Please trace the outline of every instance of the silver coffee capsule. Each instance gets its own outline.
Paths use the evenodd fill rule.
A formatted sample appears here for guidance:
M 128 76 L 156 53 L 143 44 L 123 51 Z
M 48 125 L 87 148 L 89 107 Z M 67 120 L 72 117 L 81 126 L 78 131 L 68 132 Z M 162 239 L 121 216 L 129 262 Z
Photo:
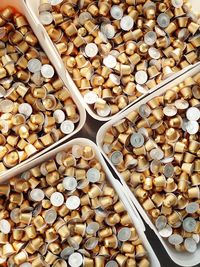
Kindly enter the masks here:
M 57 110 L 55 110 L 53 114 L 54 119 L 55 117 L 56 123 L 57 123 L 61 124 L 65 119 L 65 115 L 64 111 L 63 111 L 59 109 Z
M 87 92 L 84 96 L 84 101 L 88 104 L 95 104 L 98 99 L 98 96 L 95 92 L 91 91 L 89 92 Z
M 169 23 L 170 23 L 170 19 L 168 15 L 164 13 L 163 13 L 159 14 L 159 16 L 157 17 L 157 21 L 158 25 L 162 28 L 164 28 L 168 27 Z
M 168 163 L 164 166 L 164 170 L 163 173 L 166 178 L 172 177 L 174 173 L 174 165 L 173 167 L 172 163 Z
M 116 58 L 112 55 L 110 55 L 106 56 L 103 60 L 103 63 L 106 67 L 110 68 L 114 68 L 116 66 L 117 62 Z
M 25 115 L 26 118 L 30 116 L 31 115 L 33 111 L 31 105 L 27 103 L 23 103 L 19 105 L 18 109 L 19 113 Z
M 0 98 L 4 97 L 6 95 L 6 91 L 4 87 L 0 85 Z
M 186 124 L 186 131 L 190 134 L 196 134 L 199 130 L 199 123 L 196 121 L 188 121 Z
M 112 165 L 119 165 L 123 160 L 123 156 L 122 152 L 118 151 L 114 151 L 111 155 L 110 160 L 111 158 L 111 162 L 114 164 Z
M 63 249 L 60 254 L 60 257 L 66 260 L 67 260 L 70 255 L 74 253 L 74 251 L 75 251 L 73 247 L 67 247 Z
M 139 115 L 143 118 L 148 118 L 150 116 L 151 112 L 151 109 L 150 108 L 147 104 L 143 104 L 139 107 L 138 111 Z
M 138 71 L 135 73 L 135 79 L 136 83 L 140 84 L 141 85 L 146 83 L 148 79 L 148 76 L 146 72 L 142 70 Z
M 96 44 L 94 43 L 88 43 L 85 48 L 85 52 L 86 56 L 91 57 L 89 58 L 95 57 L 98 53 L 98 48 Z
M 42 190 L 38 188 L 34 188 L 36 189 L 32 189 L 30 193 L 30 197 L 32 201 L 39 202 L 43 200 L 45 196 L 43 190 Z
M 172 233 L 173 231 L 171 226 L 167 224 L 165 227 L 166 228 L 161 229 L 159 232 L 159 233 L 162 237 L 167 238 L 172 235 Z
M 63 205 L 64 201 L 64 197 L 62 193 L 58 192 L 55 192 L 51 195 L 50 200 L 52 205 L 56 207 L 58 207 L 62 205 Z
M 92 15 L 88 12 L 82 12 L 79 16 L 78 20 L 81 25 L 84 25 L 86 21 L 91 20 L 92 20 Z
M 193 253 L 197 250 L 197 245 L 194 239 L 192 238 L 186 238 L 184 242 L 184 244 L 185 248 L 188 252 Z
M 98 244 L 98 238 L 94 237 L 89 237 L 91 238 L 88 238 L 84 245 L 84 247 L 88 250 L 93 250 Z
M 132 29 L 134 25 L 134 21 L 132 17 L 127 15 L 127 16 L 122 17 L 121 21 L 120 22 L 120 26 L 122 30 L 127 31 L 131 30 Z
M 163 108 L 163 112 L 166 116 L 171 117 L 177 114 L 177 108 L 173 105 L 168 105 Z
M 198 211 L 199 207 L 199 203 L 195 202 L 190 202 L 186 207 L 186 209 L 187 213 L 192 214 Z
M 200 110 L 196 107 L 191 107 L 187 109 L 186 116 L 189 121 L 198 121 L 200 118 Z
M 8 221 L 4 219 L 3 219 L 1 220 L 0 221 L 0 231 L 4 234 L 9 234 L 11 230 L 11 226 L 9 222 L 10 221 Z
M 120 229 L 117 235 L 118 240 L 124 242 L 128 241 L 130 239 L 131 235 L 131 233 L 130 228 L 126 227 L 124 227 Z
M 83 262 L 83 258 L 81 254 L 77 252 L 76 252 L 72 254 L 71 254 L 68 259 L 68 262 L 71 267 L 77 267 L 81 266 Z
M 22 263 L 19 267 L 32 267 L 32 264 L 28 262 L 24 262 L 26 263 Z
M 68 209 L 73 210 L 77 209 L 80 205 L 80 198 L 77 196 L 71 196 L 67 198 L 66 205 Z
M 172 234 L 168 239 L 169 243 L 173 245 L 180 245 L 183 241 L 183 237 L 181 235 L 177 234 Z
M 115 74 L 111 73 L 109 76 L 109 79 L 116 85 L 120 85 L 120 76 L 119 76 Z
M 71 176 L 67 177 L 64 178 L 62 183 L 64 188 L 69 191 L 72 191 L 76 189 L 77 185 L 77 180 L 73 177 L 69 177 Z
M 156 228 L 159 230 L 161 230 L 165 228 L 167 224 L 167 218 L 163 215 L 162 215 L 158 217 L 155 222 Z
M 171 2 L 174 7 L 177 8 L 181 8 L 183 5 L 183 0 L 172 0 Z
M 122 19 L 123 15 L 123 9 L 119 6 L 117 5 L 113 5 L 111 8 L 110 13 L 113 18 L 117 20 L 118 20 Z
M 118 267 L 118 263 L 116 262 L 117 261 L 111 260 L 107 262 L 105 266 L 106 267 Z
M 144 136 L 142 134 L 138 133 L 134 133 L 131 135 L 130 142 L 132 146 L 137 148 L 143 146 L 144 142 Z
M 74 123 L 70 120 L 66 120 L 62 122 L 60 127 L 61 131 L 65 134 L 69 134 L 73 132 L 75 127 Z
M 40 22 L 44 25 L 48 25 L 52 23 L 53 21 L 53 17 L 51 13 L 52 12 L 44 11 L 39 14 L 39 18 Z
M 150 153 L 150 157 L 155 160 L 161 160 L 164 156 L 164 152 L 159 148 L 155 148 L 151 150 Z
M 63 2 L 63 0 L 50 0 L 50 4 L 53 6 L 54 6 L 58 5 Z
M 47 224 L 53 224 L 55 221 L 57 217 L 57 212 L 53 209 L 48 209 L 50 210 L 46 210 L 45 213 L 44 219 Z
M 107 37 L 105 38 L 111 39 L 115 36 L 116 32 L 116 31 L 113 25 L 112 25 L 108 23 L 104 25 L 103 30 L 103 34 Z
M 28 69 L 31 73 L 35 73 L 40 72 L 42 65 L 41 61 L 35 58 L 32 59 L 31 58 L 28 62 L 28 66 L 27 64 Z
M 198 245 L 200 241 L 200 237 L 199 234 L 193 234 L 192 237 L 195 241 Z
M 42 65 L 41 69 L 41 73 L 43 77 L 49 79 L 53 77 L 55 72 L 54 73 L 54 69 L 51 65 L 47 64 L 43 64 L 45 65 Z
M 150 47 L 148 51 L 149 55 L 151 58 L 156 60 L 160 59 L 161 55 L 160 51 L 156 48 L 154 47 Z
M 183 220 L 183 224 L 181 225 L 183 225 L 183 229 L 187 232 L 192 233 L 190 232 L 194 232 L 196 225 L 196 221 L 195 219 L 191 217 L 188 217 Z
M 86 228 L 86 230 L 87 234 L 92 235 L 97 234 L 95 233 L 99 230 L 100 226 L 97 222 L 92 222 L 88 224 Z
M 151 45 L 155 44 L 156 40 L 157 40 L 157 36 L 155 32 L 154 31 L 151 31 L 147 32 L 144 36 L 144 41 L 147 45 L 151 46 Z
M 87 171 L 86 176 L 89 182 L 94 183 L 98 182 L 100 179 L 100 173 L 98 169 L 94 168 L 91 168 Z
M 178 109 L 184 110 L 188 108 L 189 106 L 189 105 L 188 101 L 187 101 L 183 99 L 177 99 L 174 104 L 176 105 L 174 106 Z
M 13 209 L 10 213 L 10 219 L 15 223 L 17 224 L 21 221 L 19 220 L 20 212 L 21 212 L 19 208 L 17 208 Z
M 111 111 L 111 109 L 109 105 L 107 103 L 103 109 L 98 109 L 96 110 L 98 115 L 102 117 L 108 117 L 106 116 L 110 115 Z

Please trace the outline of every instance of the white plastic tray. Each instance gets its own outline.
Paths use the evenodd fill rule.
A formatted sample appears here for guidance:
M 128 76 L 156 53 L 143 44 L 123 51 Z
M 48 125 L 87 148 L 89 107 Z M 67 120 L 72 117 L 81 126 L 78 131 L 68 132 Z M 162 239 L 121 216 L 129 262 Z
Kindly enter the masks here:
M 149 90 L 148 92 L 137 99 L 133 102 L 128 105 L 123 109 L 116 114 L 112 116 L 105 117 L 101 117 L 97 114 L 95 112 L 91 106 L 85 103 L 84 99 L 79 90 L 75 84 L 69 73 L 65 68 L 61 58 L 58 52 L 42 24 L 40 23 L 39 18 L 39 10 L 40 0 L 24 0 L 26 3 L 27 7 L 41 34 L 37 37 L 44 39 L 44 37 L 46 41 L 49 45 L 49 49 L 54 53 L 54 58 L 57 58 L 57 62 L 56 61 L 55 65 L 57 64 L 57 71 L 58 69 L 60 75 L 65 82 L 69 90 L 79 98 L 82 104 L 90 115 L 95 119 L 104 122 L 102 121 L 107 121 L 116 117 L 124 111 L 135 103 L 137 103 L 139 100 L 144 98 L 144 96 L 148 95 L 153 90 Z M 162 86 L 163 86 L 168 83 L 171 78 L 176 77 L 177 73 L 163 81 L 155 87 L 152 89 L 156 90 Z M 196 4 L 197 5 L 200 11 L 199 3 L 198 5 L 198 0 L 191 0 L 194 10 L 194 4 L 196 8 Z
M 142 217 L 155 233 L 161 242 L 171 259 L 177 264 L 181 266 L 192 266 L 200 264 L 200 244 L 197 250 L 193 255 L 187 252 L 178 252 L 169 244 L 167 240 L 163 238 L 159 235 L 158 231 L 145 211 L 137 199 L 134 195 L 129 188 L 121 175 L 113 165 L 108 157 L 104 152 L 102 148 L 103 138 L 108 129 L 110 129 L 112 125 L 116 123 L 127 116 L 130 112 L 138 109 L 140 105 L 146 103 L 153 98 L 162 94 L 167 90 L 175 86 L 184 81 L 187 77 L 191 77 L 196 74 L 200 72 L 200 63 L 198 63 L 187 71 L 177 78 L 178 79 L 173 80 L 163 87 L 158 90 L 153 92 L 150 96 L 148 96 L 125 111 L 116 118 L 104 124 L 99 130 L 97 134 L 97 139 L 96 139 L 98 147 L 99 147 L 101 152 L 112 167 L 115 172 L 119 177 L 127 192 L 127 193 L 133 202 L 135 206 L 138 210 Z
M 67 150 L 74 145 L 80 144 L 81 145 L 86 145 L 91 146 L 94 151 L 95 151 L 97 160 L 100 162 L 106 174 L 106 178 L 110 183 L 113 187 L 119 196 L 120 199 L 123 203 L 128 213 L 131 218 L 134 225 L 138 233 L 138 234 L 142 241 L 148 253 L 149 258 L 151 265 L 151 267 L 160 267 L 160 264 L 153 250 L 146 237 L 144 232 L 143 223 L 136 209 L 133 204 L 127 197 L 124 192 L 125 191 L 123 187 L 120 182 L 113 177 L 102 156 L 98 149 L 98 147 L 91 141 L 87 139 L 83 138 L 77 138 L 64 144 L 40 157 L 33 162 L 30 162 L 20 168 L 20 173 L 24 172 L 28 170 L 29 170 L 35 166 L 39 165 L 43 162 L 48 160 L 54 157 L 58 152 Z
M 63 80 L 65 87 L 67 87 L 67 85 L 60 75 L 59 76 L 59 72 L 55 66 L 55 57 L 51 50 L 51 48 L 45 39 L 37 24 L 35 22 L 30 15 L 30 13 L 25 4 L 24 0 L 19 0 L 15 1 L 9 0 L 1 0 L 0 5 L 0 10 L 1 10 L 8 6 L 12 7 L 25 16 L 29 23 L 32 29 L 39 40 L 40 44 L 54 66 L 57 71 L 58 76 Z M 71 94 L 71 96 L 78 109 L 80 117 L 80 119 L 78 124 L 75 130 L 70 134 L 64 137 L 52 145 L 46 148 L 14 167 L 0 174 L 0 183 L 3 179 L 4 181 L 12 176 L 16 175 L 19 171 L 20 167 L 24 165 L 38 157 L 62 143 L 64 142 L 79 131 L 80 131 L 84 124 L 86 120 L 86 114 L 85 110 L 80 102 L 79 98 L 74 94 Z M 31 1 L 34 2 L 34 0 Z

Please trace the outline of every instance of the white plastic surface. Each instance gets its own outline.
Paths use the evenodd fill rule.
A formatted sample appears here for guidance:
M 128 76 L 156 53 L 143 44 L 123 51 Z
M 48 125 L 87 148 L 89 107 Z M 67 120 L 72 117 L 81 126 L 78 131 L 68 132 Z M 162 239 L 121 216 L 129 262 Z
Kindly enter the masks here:
M 168 254 L 173 261 L 177 264 L 181 266 L 192 266 L 200 264 L 200 245 L 198 245 L 198 249 L 195 253 L 191 254 L 187 252 L 178 252 L 170 245 L 168 241 L 163 238 L 159 235 L 158 231 L 141 205 L 129 188 L 121 175 L 116 169 L 114 165 L 113 165 L 108 157 L 104 152 L 102 148 L 103 138 L 108 129 L 114 124 L 126 117 L 130 112 L 138 109 L 140 105 L 146 103 L 153 98 L 162 94 L 167 90 L 175 86 L 184 81 L 187 77 L 191 77 L 196 74 L 200 72 L 200 63 L 193 66 L 188 70 L 181 75 L 176 78 L 178 79 L 173 80 L 163 87 L 158 90 L 154 91 L 150 96 L 148 96 L 125 111 L 116 118 L 104 124 L 99 130 L 97 134 L 97 144 L 101 151 L 101 152 L 112 167 L 115 172 L 119 177 L 127 192 L 127 193 L 132 200 L 135 206 L 145 221 L 151 228 L 155 233 L 163 245 Z
M 78 109 L 80 117 L 79 123 L 78 124 L 75 130 L 70 134 L 64 137 L 50 146 L 37 153 L 31 157 L 12 168 L 0 174 L 0 183 L 19 173 L 20 167 L 26 164 L 31 161 L 33 161 L 38 157 L 52 149 L 62 143 L 63 143 L 79 131 L 80 131 L 84 124 L 86 120 L 86 114 L 85 110 L 80 102 L 79 98 L 75 95 L 71 93 L 71 96 Z M 52 63 L 57 71 L 58 77 L 59 75 L 62 80 L 62 78 L 59 74 L 59 72 L 55 66 L 55 62 L 57 59 L 55 60 L 56 56 L 52 53 L 51 48 L 48 43 L 44 38 L 43 34 L 40 30 L 40 28 L 30 15 L 30 14 L 29 10 L 28 10 L 24 0 L 19 0 L 15 1 L 11 0 L 1 0 L 0 3 L 0 10 L 3 9 L 8 6 L 12 7 L 22 14 L 26 17 L 32 29 L 38 38 L 41 46 L 46 53 Z M 67 85 L 64 80 L 63 81 L 66 88 L 68 86 Z M 34 2 L 34 0 L 31 1 Z
M 58 58 L 57 59 L 55 63 L 55 66 L 57 63 L 57 68 L 61 77 L 65 82 L 68 88 L 71 92 L 72 94 L 77 96 L 80 100 L 82 104 L 82 105 L 93 118 L 100 121 L 107 121 L 115 118 L 125 110 L 131 106 L 135 103 L 136 103 L 145 96 L 150 94 L 151 90 L 150 90 L 145 94 L 140 97 L 133 102 L 128 105 L 123 109 L 116 114 L 112 116 L 104 117 L 102 117 L 95 113 L 94 109 L 89 105 L 85 103 L 85 102 L 82 95 L 77 87 L 74 82 L 69 73 L 65 68 L 61 58 L 58 52 L 42 24 L 40 23 L 39 18 L 39 11 L 40 0 L 25 0 L 26 3 L 30 13 L 32 17 L 37 25 L 40 32 L 42 36 L 43 39 L 44 37 L 49 44 L 49 50 L 50 50 L 54 53 L 54 57 Z M 175 74 L 165 80 L 155 87 L 153 90 L 157 90 L 161 86 L 163 86 L 168 83 L 168 81 L 172 79 L 170 78 L 176 77 L 176 74 Z M 194 0 L 192 1 L 196 4 L 199 0 Z M 40 38 L 40 36 L 37 37 Z
M 155 254 L 144 233 L 144 230 L 141 224 L 141 221 L 137 219 L 139 218 L 138 212 L 131 201 L 128 201 L 124 190 L 123 187 L 118 180 L 115 179 L 106 164 L 97 146 L 91 141 L 87 139 L 83 138 L 77 138 L 64 144 L 61 146 L 49 152 L 37 159 L 33 162 L 30 162 L 24 166 L 20 168 L 20 173 L 21 173 L 34 167 L 49 159 L 53 158 L 58 152 L 67 150 L 68 149 L 74 145 L 80 144 L 81 145 L 87 145 L 92 147 L 96 154 L 96 157 L 101 164 L 106 174 L 106 179 L 108 179 L 110 183 L 116 191 L 119 196 L 132 220 L 133 223 L 148 253 L 151 264 L 151 267 L 160 267 L 160 264 Z

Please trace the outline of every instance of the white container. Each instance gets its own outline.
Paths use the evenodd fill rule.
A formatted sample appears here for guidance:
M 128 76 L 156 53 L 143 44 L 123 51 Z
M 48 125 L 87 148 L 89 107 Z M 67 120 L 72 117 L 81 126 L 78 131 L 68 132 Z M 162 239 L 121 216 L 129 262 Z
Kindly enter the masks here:
M 90 105 L 86 104 L 81 93 L 75 84 L 69 73 L 65 68 L 61 58 L 58 52 L 46 31 L 42 24 L 40 23 L 39 18 L 39 10 L 40 0 L 25 0 L 27 7 L 37 26 L 40 32 L 40 37 L 38 34 L 38 38 L 45 38 L 46 42 L 50 43 L 49 44 L 49 48 L 54 54 L 54 58 L 57 58 L 57 62 L 56 62 L 59 73 L 62 78 L 65 82 L 68 88 L 71 92 L 72 93 L 77 95 L 77 96 L 80 100 L 82 104 L 90 115 L 95 119 L 104 122 L 102 121 L 107 121 L 116 117 L 129 107 L 136 103 L 145 96 L 149 94 L 151 90 L 150 90 L 145 94 L 141 96 L 133 102 L 128 105 L 123 109 L 116 114 L 111 116 L 106 117 L 102 117 L 98 115 Z M 156 90 L 162 86 L 163 86 L 169 82 L 176 74 L 175 74 L 163 81 L 154 88 L 152 90 Z M 199 7 L 198 0 L 191 0 L 192 4 Z
M 161 242 L 171 259 L 177 264 L 181 266 L 192 266 L 200 264 L 200 245 L 198 245 L 198 249 L 195 253 L 191 254 L 187 252 L 179 252 L 174 249 L 169 243 L 167 239 L 162 238 L 159 233 L 155 226 L 152 222 L 150 218 L 145 211 L 126 183 L 121 175 L 117 170 L 103 150 L 102 147 L 103 142 L 103 138 L 108 129 L 110 129 L 112 125 L 116 123 L 126 117 L 130 112 L 138 109 L 140 105 L 146 103 L 153 98 L 162 94 L 167 90 L 175 86 L 184 81 L 187 77 L 191 77 L 196 74 L 200 72 L 200 63 L 197 63 L 195 66 L 191 67 L 188 71 L 184 72 L 179 77 L 177 73 L 177 78 L 161 88 L 153 92 L 148 96 L 125 111 L 116 118 L 104 124 L 100 129 L 97 134 L 97 139 L 96 139 L 98 147 L 99 147 L 101 152 L 112 167 L 115 172 L 119 177 L 122 183 L 126 189 L 127 193 L 133 202 L 135 206 L 138 210 L 142 217 L 155 233 Z
M 30 162 L 20 168 L 20 173 L 29 170 L 34 167 L 41 164 L 43 162 L 53 158 L 58 152 L 67 150 L 73 146 L 78 144 L 81 145 L 85 145 L 90 146 L 94 150 L 96 155 L 95 156 L 102 166 L 102 167 L 106 174 L 106 179 L 108 180 L 119 196 L 119 198 L 123 203 L 128 213 L 132 220 L 133 224 L 137 230 L 138 234 L 142 241 L 145 248 L 148 253 L 149 258 L 151 265 L 151 267 L 160 267 L 160 264 L 151 246 L 148 241 L 144 232 L 145 228 L 144 227 L 144 223 L 142 222 L 140 217 L 136 209 L 131 201 L 129 200 L 124 192 L 125 191 L 121 183 L 113 177 L 102 156 L 97 146 L 91 141 L 87 139 L 83 138 L 77 138 L 49 152 L 37 159 L 33 162 Z
M 66 142 L 68 139 L 79 131 L 80 131 L 84 124 L 86 120 L 86 114 L 85 110 L 80 102 L 79 98 L 75 95 L 71 95 L 71 97 L 76 105 L 79 112 L 80 118 L 79 122 L 75 130 L 70 134 L 64 137 L 50 146 L 37 153 L 31 157 L 12 168 L 7 170 L 1 174 L 0 175 L 0 181 L 8 179 L 13 176 L 18 174 L 19 172 L 20 167 L 26 164 L 31 161 L 33 161 L 38 157 L 62 143 Z M 58 78 L 60 76 L 58 71 L 55 66 L 55 57 L 51 50 L 51 48 L 48 43 L 45 39 L 37 24 L 35 22 L 30 15 L 30 13 L 24 0 L 19 0 L 15 1 L 9 0 L 1 0 L 0 5 L 0 10 L 1 10 L 9 6 L 12 7 L 25 16 L 38 39 L 41 46 L 48 56 L 51 62 L 54 66 L 57 71 Z M 67 87 L 67 85 L 66 84 L 63 80 L 65 87 Z

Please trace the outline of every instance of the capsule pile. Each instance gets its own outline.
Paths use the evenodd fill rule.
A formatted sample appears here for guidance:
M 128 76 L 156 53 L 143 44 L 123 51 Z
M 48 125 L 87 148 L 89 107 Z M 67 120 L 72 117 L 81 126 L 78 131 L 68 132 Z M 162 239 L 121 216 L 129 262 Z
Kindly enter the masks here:
M 28 266 L 37 267 L 44 266 L 63 267 L 67 266 L 76 267 L 82 266 L 89 267 L 117 267 L 121 266 L 132 267 L 146 267 L 150 266 L 147 252 L 132 222 L 132 221 L 115 191 L 108 181 L 106 174 L 97 158 L 93 149 L 89 146 L 74 145 L 66 151 L 59 152 L 56 157 L 24 173 L 19 177 L 15 177 L 11 179 L 10 184 L 4 185 L 0 185 L 0 262 L 1 266 L 17 266 L 21 267 Z
M 79 120 L 78 110 L 69 93 L 63 83 L 55 72 L 46 55 L 41 48 L 37 39 L 24 16 L 15 12 L 12 8 L 8 7 L 0 12 L 0 172 L 15 166 L 31 156 L 56 142 L 67 134 L 73 132 L 75 125 Z
M 199 133 L 200 111 L 200 75 L 198 72 L 194 77 L 190 77 L 178 85 L 168 90 L 163 94 L 153 98 L 146 103 L 141 105 L 138 110 L 134 110 L 127 116 L 111 127 L 106 133 L 103 140 L 103 149 L 117 170 L 125 180 L 132 191 L 155 224 L 161 236 L 168 239 L 169 243 L 175 246 L 176 250 L 181 251 L 195 252 L 200 238 L 200 139 Z
M 189 1 L 177 0 L 153 1 L 139 0 L 131 0 L 121 1 L 117 0 L 85 1 L 80 1 L 76 0 L 70 1 L 54 0 L 49 2 L 48 0 L 42 0 L 39 9 L 39 18 L 56 47 L 61 56 L 66 68 L 83 96 L 86 103 L 89 104 L 93 111 L 102 117 L 107 117 L 115 114 L 166 78 L 185 67 L 198 61 L 198 49 L 200 45 L 199 28 L 198 18 L 191 11 L 191 7 Z

